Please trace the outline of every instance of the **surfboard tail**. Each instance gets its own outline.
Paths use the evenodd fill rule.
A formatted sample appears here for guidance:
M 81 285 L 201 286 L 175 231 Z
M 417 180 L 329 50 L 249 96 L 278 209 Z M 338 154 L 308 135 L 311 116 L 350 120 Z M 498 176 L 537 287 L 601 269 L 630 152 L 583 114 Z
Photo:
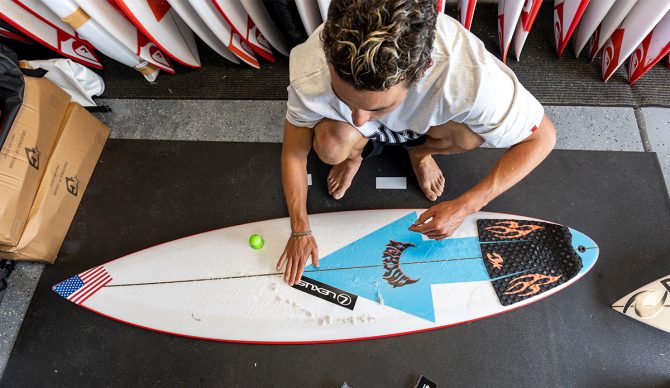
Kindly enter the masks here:
M 542 4 L 542 0 L 526 0 L 523 7 L 520 18 L 514 33 L 513 41 L 516 59 L 519 60 L 524 45 L 533 23 Z
M 558 57 L 561 57 L 571 37 L 588 5 L 589 0 L 554 0 L 554 23 L 555 43 Z
M 668 13 L 648 35 L 636 49 L 631 56 L 629 62 L 628 73 L 629 83 L 632 85 L 665 56 L 670 53 L 670 13 Z

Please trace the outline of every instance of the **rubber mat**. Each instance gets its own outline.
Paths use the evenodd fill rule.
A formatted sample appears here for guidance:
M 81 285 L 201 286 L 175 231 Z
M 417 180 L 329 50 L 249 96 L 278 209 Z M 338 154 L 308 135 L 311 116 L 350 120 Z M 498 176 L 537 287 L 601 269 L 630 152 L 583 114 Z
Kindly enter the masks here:
M 66 278 L 112 259 L 176 238 L 222 227 L 287 215 L 280 183 L 280 144 L 267 144 L 120 140 L 109 140 L 70 229 L 56 264 L 45 268 L 20 330 L 0 386 L 7 387 L 41 386 L 158 386 L 165 385 L 247 387 L 341 387 L 345 381 L 352 387 L 413 387 L 421 373 L 442 386 L 560 386 L 663 386 L 668 384 L 667 356 L 670 352 L 667 334 L 616 313 L 609 305 L 630 291 L 667 274 L 668 230 L 670 223 L 670 205 L 657 158 L 654 153 L 556 151 L 527 178 L 487 206 L 484 210 L 518 214 L 554 221 L 582 231 L 598 243 L 601 255 L 593 270 L 565 290 L 529 306 L 469 324 L 405 336 L 366 341 L 319 345 L 249 345 L 203 341 L 157 333 L 123 324 L 78 307 L 54 293 L 50 287 Z M 405 150 L 389 148 L 380 156 L 365 160 L 347 195 L 338 202 L 328 196 L 325 182 L 329 167 L 311 157 L 307 168 L 313 179 L 307 196 L 310 213 L 365 209 L 429 207 L 433 204 L 424 198 L 414 180 Z M 447 189 L 442 199 L 452 199 L 479 181 L 501 156 L 501 150 L 486 149 L 437 159 L 446 177 Z M 407 176 L 407 190 L 376 190 L 376 176 Z
M 523 50 L 521 61 L 517 62 L 512 51 L 507 63 L 516 73 L 521 82 L 545 105 L 632 106 L 661 106 L 670 107 L 670 71 L 661 64 L 657 65 L 632 87 L 627 82 L 625 65 L 620 68 L 607 83 L 602 82 L 599 57 L 592 64 L 583 56 L 576 60 L 571 43 L 560 60 L 556 56 L 554 46 L 552 2 L 545 2 L 542 6 Z M 288 73 L 288 59 L 277 52 L 277 62 L 273 64 L 263 60 L 261 70 L 256 70 L 244 65 L 236 65 L 223 59 L 199 41 L 199 47 L 203 68 L 194 70 L 174 64 L 178 73 L 174 75 L 161 74 L 155 84 L 149 84 L 135 71 L 103 56 L 102 60 L 105 68 L 99 71 L 107 83 L 103 98 L 176 99 L 283 100 L 287 99 Z M 472 30 L 485 44 L 490 51 L 499 56 L 497 29 L 497 4 L 477 4 Z M 30 46 L 16 43 L 9 44 L 26 57 L 55 57 L 55 53 Z M 288 31 L 294 39 L 299 39 L 300 30 L 295 25 Z M 447 6 L 447 14 L 455 17 L 455 6 Z M 291 13 L 293 8 L 284 7 L 282 12 Z M 288 22 L 295 20 L 294 16 L 281 19 Z

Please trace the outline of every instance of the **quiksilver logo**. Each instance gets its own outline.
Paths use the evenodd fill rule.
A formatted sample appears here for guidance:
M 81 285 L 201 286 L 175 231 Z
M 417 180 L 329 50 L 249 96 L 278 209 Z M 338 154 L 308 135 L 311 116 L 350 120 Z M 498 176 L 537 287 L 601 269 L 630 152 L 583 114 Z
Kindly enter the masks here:
M 31 148 L 29 147 L 25 147 L 25 150 L 28 162 L 32 167 L 38 170 L 39 170 L 40 160 L 40 154 L 41 154 L 37 147 L 38 146 L 36 146 Z
M 67 177 L 65 178 L 66 184 L 66 188 L 69 193 L 76 197 L 78 195 L 78 191 L 79 183 L 80 182 L 76 176 L 72 177 Z
M 356 304 L 357 296 L 331 286 L 303 276 L 297 284 L 292 287 L 319 298 L 348 309 L 353 310 Z

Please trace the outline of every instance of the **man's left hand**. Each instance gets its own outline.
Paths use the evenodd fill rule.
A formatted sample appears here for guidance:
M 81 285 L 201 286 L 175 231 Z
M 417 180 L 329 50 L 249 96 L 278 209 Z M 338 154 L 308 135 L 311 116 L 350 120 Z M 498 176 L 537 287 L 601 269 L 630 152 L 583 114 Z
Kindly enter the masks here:
M 420 215 L 419 219 L 408 229 L 412 231 L 421 233 L 434 240 L 442 240 L 450 236 L 461 224 L 466 217 L 476 211 L 477 207 L 472 205 L 469 201 L 458 198 L 454 200 L 442 202 L 431 207 L 426 211 Z

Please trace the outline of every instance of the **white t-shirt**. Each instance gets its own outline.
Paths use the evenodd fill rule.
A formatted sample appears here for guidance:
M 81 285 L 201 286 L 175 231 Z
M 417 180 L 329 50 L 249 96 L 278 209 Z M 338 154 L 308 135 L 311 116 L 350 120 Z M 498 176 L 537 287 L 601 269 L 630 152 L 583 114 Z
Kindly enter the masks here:
M 430 127 L 453 121 L 465 124 L 492 146 L 499 147 L 508 147 L 523 141 L 539 126 L 544 114 L 543 107 L 520 83 L 515 75 L 508 67 L 486 50 L 482 42 L 451 17 L 441 14 L 437 18 L 437 28 L 432 55 L 433 64 L 416 84 L 411 87 L 406 99 L 394 110 L 382 118 L 368 122 L 357 128 L 364 136 L 387 142 L 402 142 L 427 132 Z M 323 118 L 346 122 L 353 126 L 351 110 L 332 91 L 327 63 L 319 37 L 323 24 L 302 44 L 292 49 L 290 55 L 290 84 L 288 88 L 287 120 L 295 126 L 312 128 Z

